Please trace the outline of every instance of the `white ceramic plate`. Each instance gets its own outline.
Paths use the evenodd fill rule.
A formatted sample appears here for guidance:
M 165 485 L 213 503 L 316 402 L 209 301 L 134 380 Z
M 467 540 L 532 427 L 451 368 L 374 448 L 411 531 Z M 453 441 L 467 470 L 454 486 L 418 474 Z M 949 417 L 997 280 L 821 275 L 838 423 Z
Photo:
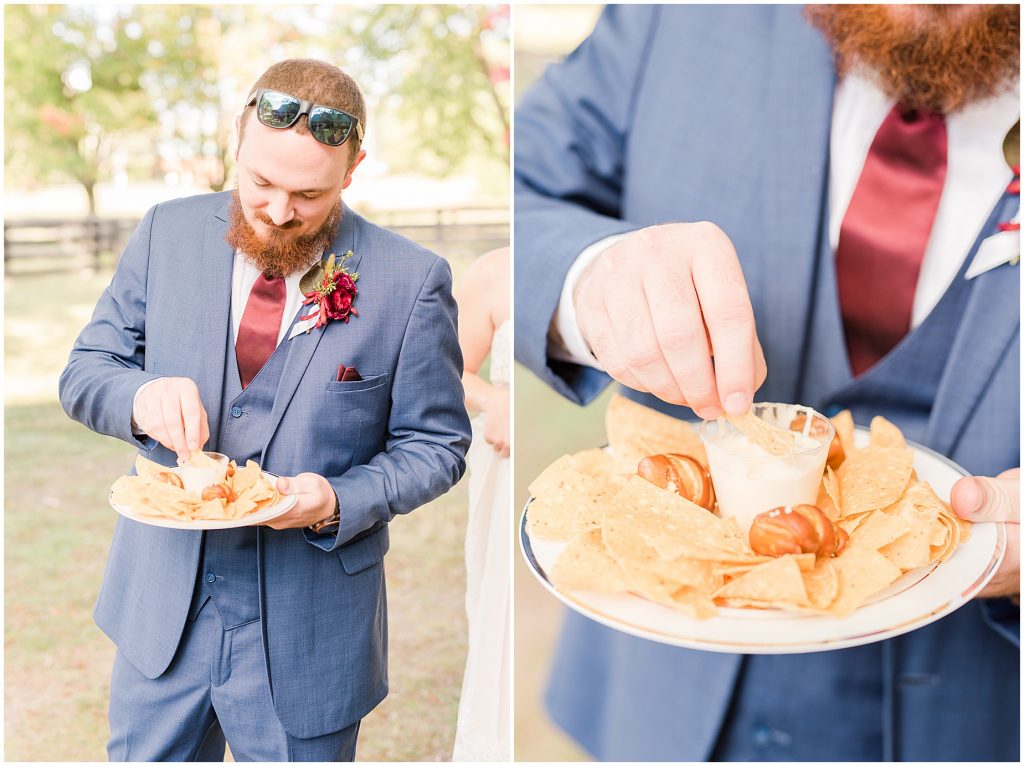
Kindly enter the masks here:
M 754 654 L 776 654 L 826 651 L 866 644 L 900 635 L 933 622 L 959 608 L 981 590 L 994 575 L 1005 552 L 1006 534 L 1003 524 L 987 523 L 973 525 L 969 539 L 946 561 L 926 568 L 910 571 L 856 612 L 844 618 L 801 614 L 778 610 L 719 608 L 718 616 L 701 621 L 632 594 L 612 594 L 584 591 L 561 592 L 554 587 L 546 575 L 567 543 L 540 539 L 531 541 L 525 531 L 529 501 L 520 522 L 520 541 L 527 564 L 543 586 L 572 609 L 604 625 L 635 636 L 667 644 L 709 651 Z M 948 459 L 927 448 L 908 442 L 914 453 L 914 465 L 920 480 L 929 482 L 938 495 L 947 500 L 954 482 L 968 473 Z M 858 445 L 867 445 L 868 431 L 858 427 L 856 437 Z
M 196 530 L 211 530 L 235 528 L 263 524 L 282 515 L 292 508 L 297 501 L 297 495 L 282 495 L 278 502 L 244 518 L 233 520 L 204 520 L 186 521 L 165 517 L 137 513 L 133 507 L 113 502 L 112 491 L 108 497 L 111 506 L 119 513 L 129 519 L 153 526 L 175 529 Z M 262 472 L 263 478 L 273 485 L 279 477 L 268 472 Z

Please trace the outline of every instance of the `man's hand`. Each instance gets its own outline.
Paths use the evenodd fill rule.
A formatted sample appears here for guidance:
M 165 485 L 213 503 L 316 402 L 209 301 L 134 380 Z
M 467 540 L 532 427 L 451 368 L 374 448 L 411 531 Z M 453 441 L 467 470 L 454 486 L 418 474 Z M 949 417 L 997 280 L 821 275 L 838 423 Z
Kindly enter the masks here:
M 1020 595 L 1020 556 L 1019 523 L 1020 499 L 1020 468 L 1014 468 L 1003 472 L 994 478 L 980 477 L 966 477 L 957 481 L 951 492 L 951 503 L 953 510 L 959 517 L 972 522 L 984 522 L 999 521 L 1007 523 L 1007 543 L 1004 558 L 994 577 L 980 593 L 979 597 L 994 597 Z
M 714 223 L 671 223 L 638 230 L 604 251 L 584 270 L 574 290 L 573 301 L 580 330 L 600 363 L 613 378 L 635 390 L 648 391 L 669 403 L 689 405 L 699 416 L 709 419 L 720 416 L 723 409 L 734 415 L 748 411 L 754 393 L 766 378 L 766 365 L 756 332 L 754 317 L 739 261 L 728 237 Z
M 207 414 L 203 406 L 197 385 L 192 379 L 180 377 L 160 378 L 148 385 L 139 394 L 134 404 L 133 418 L 139 430 L 174 452 L 183 460 L 188 460 L 192 451 L 201 449 L 209 439 L 210 434 Z
M 484 439 L 490 445 L 503 457 L 509 457 L 510 451 L 509 388 L 502 386 L 494 386 L 486 401 L 484 413 Z
M 297 495 L 298 499 L 294 506 L 286 513 L 270 521 L 265 525 L 277 530 L 308 527 L 333 515 L 337 499 L 334 490 L 325 478 L 317 474 L 307 472 L 291 477 L 280 477 L 276 483 L 277 490 L 283 495 Z

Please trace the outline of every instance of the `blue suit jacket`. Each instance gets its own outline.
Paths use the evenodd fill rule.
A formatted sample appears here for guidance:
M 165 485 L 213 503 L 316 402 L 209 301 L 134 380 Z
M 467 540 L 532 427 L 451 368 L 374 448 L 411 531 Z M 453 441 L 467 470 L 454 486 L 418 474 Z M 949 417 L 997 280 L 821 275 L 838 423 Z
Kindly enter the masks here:
M 288 356 L 258 461 L 265 470 L 284 476 L 310 471 L 327 477 L 340 499 L 341 525 L 338 535 L 316 535 L 309 531 L 258 529 L 260 610 L 274 705 L 286 731 L 297 737 L 314 737 L 345 727 L 362 717 L 386 696 L 386 610 L 382 559 L 388 548 L 388 521 L 443 494 L 461 478 L 471 433 L 461 386 L 462 365 L 448 263 L 420 246 L 366 221 L 346 207 L 331 252 L 355 251 L 347 266 L 359 273 L 358 316 L 285 341 Z M 197 383 L 212 431 L 207 449 L 217 448 L 227 345 L 231 341 L 230 308 L 233 250 L 225 243 L 229 192 L 160 203 L 147 213 L 131 239 L 90 321 L 76 342 L 60 381 L 60 398 L 67 414 L 94 430 L 140 446 L 130 427 L 133 396 L 142 383 L 163 376 L 186 376 Z M 153 679 L 167 669 L 182 635 L 200 559 L 201 532 L 161 529 L 119 517 L 95 614 L 96 621 L 134 666 Z M 140 447 L 149 458 L 173 466 L 176 455 L 149 438 Z M 362 381 L 336 382 L 337 366 L 342 363 L 360 370 Z
M 827 231 L 828 147 L 835 74 L 827 44 L 793 6 L 609 6 L 589 39 L 526 94 L 516 112 L 516 272 L 551 276 L 516 284 L 516 357 L 567 398 L 584 405 L 611 381 L 603 372 L 551 360 L 546 353 L 548 330 L 568 268 L 584 247 L 610 235 L 668 221 L 713 221 L 731 237 L 742 262 L 769 371 L 758 400 L 840 403 L 856 387 L 846 358 Z M 557 720 L 596 756 L 608 759 L 702 760 L 711 754 L 736 689 L 740 657 L 675 649 L 624 637 L 570 616 L 554 675 L 550 706 Z M 885 756 L 908 760 L 995 759 L 1019 751 L 1019 610 L 999 600 L 973 603 L 930 627 L 885 643 L 881 708 Z M 960 321 L 941 342 L 950 355 L 929 415 L 909 436 L 947 455 L 976 474 L 991 475 L 1019 464 L 1019 274 L 1015 266 L 1003 265 L 977 278 Z M 1018 198 L 1003 197 L 977 241 L 1014 213 Z M 910 409 L 899 395 L 876 404 L 903 426 Z M 800 757 L 859 759 L 872 757 L 869 750 L 840 752 L 825 748 Z M 806 715 L 828 732 L 829 705 L 807 705 Z M 857 662 L 849 650 L 816 655 L 815 663 Z M 693 417 L 690 411 L 637 394 L 635 398 L 672 414 Z M 800 701 L 773 698 L 771 684 L 759 690 L 767 703 L 792 706 Z

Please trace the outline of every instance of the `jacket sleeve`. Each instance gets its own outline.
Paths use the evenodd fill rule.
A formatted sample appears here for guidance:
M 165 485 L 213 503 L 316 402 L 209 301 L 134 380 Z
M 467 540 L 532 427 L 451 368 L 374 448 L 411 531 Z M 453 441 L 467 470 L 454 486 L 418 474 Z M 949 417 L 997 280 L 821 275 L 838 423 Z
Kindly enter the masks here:
M 582 405 L 590 401 L 611 381 L 602 371 L 551 359 L 547 353 L 547 337 L 566 275 L 577 256 L 588 246 L 607 237 L 641 227 L 621 219 L 620 200 L 622 190 L 625 146 L 633 117 L 634 99 L 640 85 L 650 38 L 660 12 L 657 6 L 608 6 L 590 36 L 563 63 L 549 67 L 538 83 L 526 94 L 516 110 L 515 160 L 516 358 L 564 396 Z
M 457 309 L 452 293 L 452 274 L 447 262 L 437 257 L 421 287 L 407 325 L 396 368 L 386 448 L 365 464 L 356 466 L 339 477 L 327 477 L 339 498 L 341 523 L 336 534 L 318 535 L 305 528 L 306 541 L 325 550 L 333 550 L 379 522 L 389 522 L 395 515 L 407 513 L 447 492 L 465 472 L 465 457 L 472 436 L 461 380 L 463 364 L 457 331 Z
M 146 296 L 151 234 L 157 207 L 147 212 L 127 244 L 110 283 L 99 298 L 90 321 L 77 338 L 59 382 L 59 397 L 66 414 L 94 431 L 121 439 L 136 447 L 152 449 L 157 442 L 149 437 L 133 435 L 131 427 L 132 407 L 135 393 L 141 385 L 160 376 L 145 371 Z

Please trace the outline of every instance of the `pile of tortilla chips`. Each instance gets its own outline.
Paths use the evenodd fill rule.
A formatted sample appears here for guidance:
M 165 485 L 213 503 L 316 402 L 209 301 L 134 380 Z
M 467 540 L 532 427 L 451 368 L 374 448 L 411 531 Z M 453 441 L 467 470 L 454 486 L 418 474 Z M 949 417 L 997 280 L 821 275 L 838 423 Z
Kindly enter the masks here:
M 264 478 L 260 466 L 251 460 L 241 469 L 231 460 L 235 472 L 224 480 L 231 492 L 231 500 L 220 498 L 204 501 L 198 495 L 159 480 L 157 474 L 176 471 L 137 455 L 135 466 L 138 475 L 120 477 L 112 487 L 112 499 L 114 503 L 131 507 L 138 514 L 186 521 L 211 520 L 240 520 L 278 502 L 280 494 L 274 486 Z
M 716 615 L 717 607 L 776 608 L 841 617 L 849 614 L 908 571 L 946 560 L 969 534 L 970 524 L 957 518 L 926 482 L 918 481 L 912 466 L 913 456 L 898 428 L 882 418 L 872 420 L 869 447 L 854 447 L 854 423 L 846 410 L 832 419 L 847 457 L 835 472 L 827 468 L 817 503 L 851 538 L 839 557 L 818 559 L 812 553 L 772 558 L 755 554 L 733 519 L 725 519 L 635 475 L 638 461 L 647 455 L 672 452 L 690 455 L 708 465 L 698 433 L 690 425 L 617 396 L 610 404 L 606 420 L 610 451 L 592 449 L 559 458 L 532 483 L 527 532 L 532 537 L 568 542 L 549 575 L 561 591 L 630 592 L 702 619 Z

